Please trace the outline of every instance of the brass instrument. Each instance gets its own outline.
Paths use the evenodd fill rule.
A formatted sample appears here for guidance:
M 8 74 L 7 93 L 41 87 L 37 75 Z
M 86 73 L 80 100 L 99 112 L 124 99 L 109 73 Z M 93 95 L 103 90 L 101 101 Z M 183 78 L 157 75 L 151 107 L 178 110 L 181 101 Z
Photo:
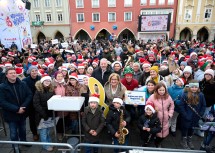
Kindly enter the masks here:
M 130 63 L 131 62 L 133 61 L 133 56 L 128 56 L 128 58 L 125 64 L 124 68 L 128 66 Z
M 125 142 L 125 137 L 129 132 L 127 128 L 123 127 L 121 123 L 125 120 L 123 120 L 123 114 L 124 116 L 123 110 L 121 110 L 120 119 L 120 123 L 119 121 L 120 125 L 119 123 L 119 128 L 118 132 L 120 135 L 118 139 L 119 144 L 124 144 Z

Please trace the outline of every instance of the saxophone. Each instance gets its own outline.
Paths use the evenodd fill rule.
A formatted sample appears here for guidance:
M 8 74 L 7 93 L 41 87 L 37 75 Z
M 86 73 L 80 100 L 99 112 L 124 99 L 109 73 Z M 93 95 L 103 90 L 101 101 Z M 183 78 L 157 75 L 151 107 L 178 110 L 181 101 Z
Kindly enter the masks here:
M 123 127 L 121 124 L 124 120 L 123 119 L 123 114 L 124 116 L 123 110 L 121 110 L 120 119 L 119 129 L 118 132 L 120 135 L 118 139 L 119 144 L 124 144 L 125 142 L 125 136 L 129 133 L 128 129 Z

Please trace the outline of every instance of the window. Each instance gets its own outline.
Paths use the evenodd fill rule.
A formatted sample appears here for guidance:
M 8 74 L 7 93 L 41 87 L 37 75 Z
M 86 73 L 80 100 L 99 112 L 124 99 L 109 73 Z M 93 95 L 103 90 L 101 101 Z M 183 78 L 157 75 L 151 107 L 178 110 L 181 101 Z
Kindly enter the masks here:
M 110 12 L 112 13 L 108 13 L 108 21 L 111 22 L 115 22 L 116 20 L 116 13 L 114 12 Z
M 173 5 L 174 4 L 174 0 L 168 0 L 168 5 Z
M 156 4 L 156 0 L 150 0 L 150 5 L 155 5 Z
M 99 8 L 99 0 L 91 0 L 92 4 L 92 8 Z
M 206 19 L 210 18 L 212 13 L 212 9 L 206 9 L 205 12 L 205 17 Z
M 50 7 L 51 5 L 51 1 L 49 0 L 45 0 L 45 7 Z
M 116 0 L 108 0 L 108 7 L 116 7 Z
M 192 16 L 192 10 L 188 9 L 186 9 L 185 12 L 185 18 L 186 20 L 190 20 Z
M 62 13 L 58 13 L 57 15 L 58 19 L 58 21 L 63 21 L 63 17 Z
M 165 4 L 165 0 L 159 0 L 159 5 L 164 5 Z
M 39 0 L 34 0 L 34 5 L 35 9 L 37 7 L 39 7 Z
M 131 7 L 132 5 L 132 1 L 134 0 L 124 0 L 124 7 Z
M 147 0 L 141 0 L 141 4 L 139 5 L 147 5 Z
M 47 15 L 46 13 L 46 18 L 47 22 L 51 22 L 52 18 L 50 13 L 48 13 Z
M 37 21 L 41 21 L 40 14 L 36 14 L 35 17 L 36 22 Z
M 62 5 L 62 0 L 56 0 L 56 5 L 57 7 L 61 7 Z
M 132 21 L 132 12 L 125 12 L 124 15 L 124 21 Z
M 84 1 L 82 0 L 76 0 L 76 8 L 84 8 Z
M 77 22 L 84 22 L 84 13 L 77 13 Z
M 95 22 L 100 22 L 100 14 L 98 13 L 93 13 L 92 16 L 92 21 Z

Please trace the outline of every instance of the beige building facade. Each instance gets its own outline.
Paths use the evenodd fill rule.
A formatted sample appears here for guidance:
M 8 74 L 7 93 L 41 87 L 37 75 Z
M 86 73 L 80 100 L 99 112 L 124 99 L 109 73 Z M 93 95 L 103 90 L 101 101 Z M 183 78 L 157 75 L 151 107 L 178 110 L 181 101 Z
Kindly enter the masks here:
M 31 29 L 33 40 L 33 42 L 38 43 L 44 40 L 44 39 L 49 40 L 54 39 L 65 40 L 70 37 L 70 26 L 69 5 L 69 0 L 31 0 L 30 21 L 31 19 Z
M 214 9 L 215 4 L 215 0 L 179 0 L 178 3 L 177 15 L 176 28 L 175 40 L 188 40 L 197 39 L 201 41 L 205 41 L 208 40 L 210 41 L 215 40 L 215 7 Z

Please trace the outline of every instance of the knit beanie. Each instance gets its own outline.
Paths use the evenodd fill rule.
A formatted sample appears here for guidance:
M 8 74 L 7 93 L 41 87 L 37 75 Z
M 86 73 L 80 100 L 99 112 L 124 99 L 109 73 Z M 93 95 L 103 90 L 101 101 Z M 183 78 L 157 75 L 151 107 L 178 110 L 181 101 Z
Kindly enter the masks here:
M 214 70 L 210 69 L 208 69 L 204 72 L 204 76 L 206 74 L 210 74 L 214 79 Z
M 183 71 L 183 73 L 188 72 L 192 74 L 192 70 L 191 66 L 186 66 Z
M 187 62 L 183 61 L 180 63 L 180 67 L 181 65 L 186 66 L 187 66 Z
M 38 70 L 37 66 L 35 66 L 31 65 L 28 70 L 27 73 L 30 74 L 32 70 L 35 70 L 33 69 Z
M 156 71 L 157 75 L 159 73 L 159 69 L 158 66 L 153 66 L 149 69 L 152 70 Z

